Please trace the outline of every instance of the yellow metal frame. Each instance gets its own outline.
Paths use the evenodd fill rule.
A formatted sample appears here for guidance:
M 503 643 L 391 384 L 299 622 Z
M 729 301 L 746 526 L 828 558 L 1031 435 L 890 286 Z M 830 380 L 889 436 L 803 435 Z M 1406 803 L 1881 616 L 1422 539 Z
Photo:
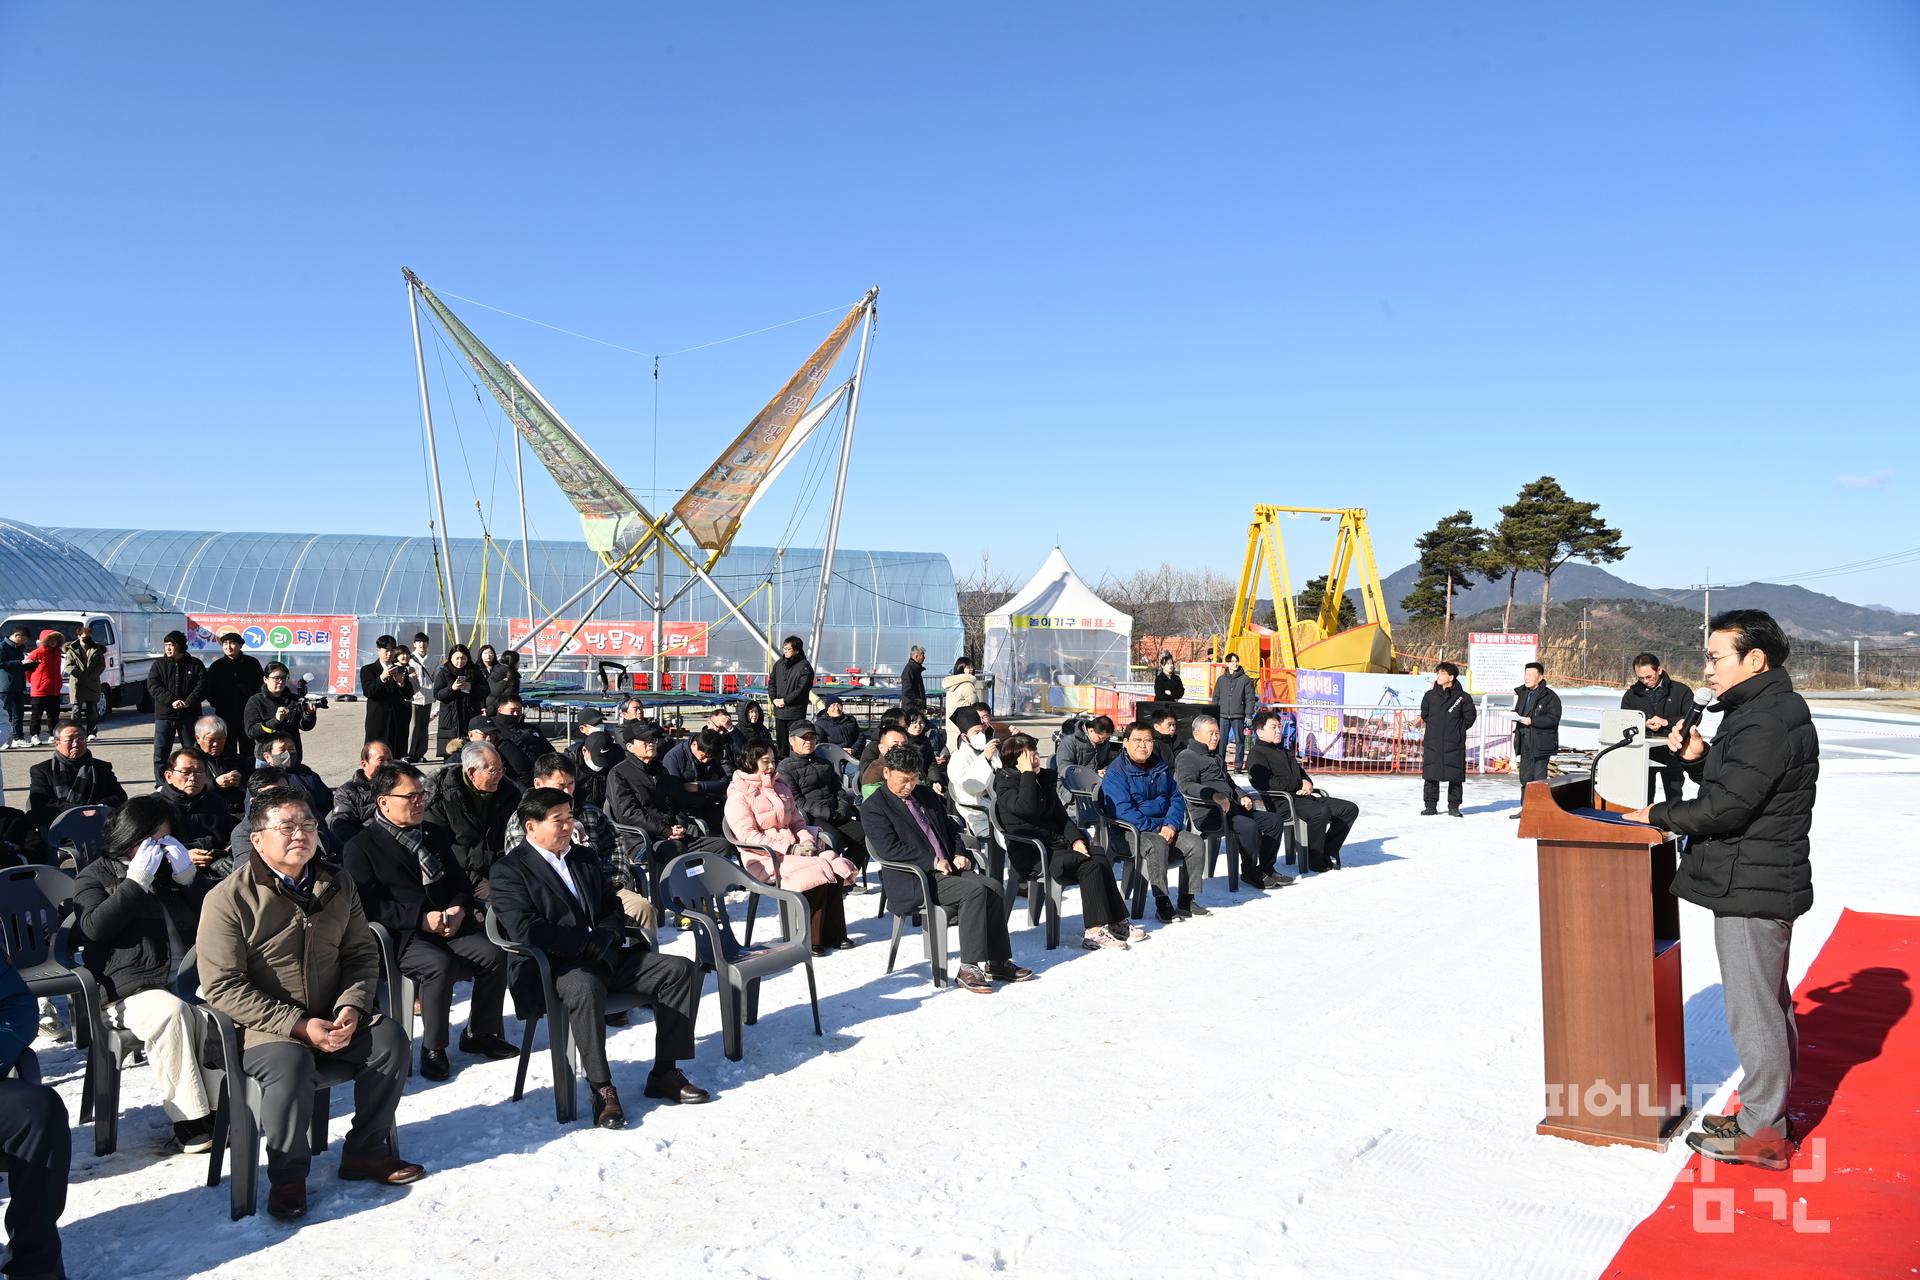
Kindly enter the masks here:
M 1250 669 L 1259 667 L 1257 638 L 1251 634 L 1252 616 L 1264 577 L 1275 604 L 1280 666 L 1297 667 L 1296 628 L 1299 624 L 1278 517 L 1306 515 L 1339 520 L 1332 563 L 1317 622 L 1322 638 L 1335 634 L 1348 579 L 1357 572 L 1367 622 L 1381 627 L 1391 639 L 1391 630 L 1364 508 L 1331 509 L 1265 505 L 1256 505 L 1248 530 L 1246 550 L 1224 651 L 1236 652 Z

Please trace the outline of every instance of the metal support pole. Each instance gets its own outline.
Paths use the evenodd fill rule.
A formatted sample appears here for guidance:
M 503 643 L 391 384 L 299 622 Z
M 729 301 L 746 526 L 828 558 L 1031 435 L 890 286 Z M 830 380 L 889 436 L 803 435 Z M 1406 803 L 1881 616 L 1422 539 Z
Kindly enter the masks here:
M 408 272 L 407 288 L 416 358 L 416 366 L 431 480 L 434 492 L 442 564 L 436 570 L 437 576 L 444 574 L 440 583 L 447 599 L 453 633 L 449 638 L 449 645 L 458 635 L 460 619 L 437 456 L 419 322 L 418 299 L 413 279 Z
M 657 554 L 654 558 L 655 568 L 655 595 L 653 605 L 654 627 L 653 643 L 654 647 L 655 687 L 664 690 L 666 670 L 665 617 L 666 600 L 665 583 L 665 557 Z
M 516 488 L 519 505 L 523 577 L 526 599 L 527 617 L 530 625 L 534 619 L 534 601 L 531 579 L 528 527 L 524 481 L 523 456 L 524 444 L 516 428 L 514 435 L 516 446 L 515 454 L 516 468 Z M 537 629 L 528 639 L 530 658 L 538 664 Z
M 833 563 L 859 404 L 871 337 L 875 321 L 877 292 L 877 287 L 869 292 L 866 301 L 866 313 L 844 430 L 826 540 L 822 560 L 815 612 L 809 635 L 808 652 L 814 661 L 820 661 L 819 649 L 827 611 Z
M 611 570 L 597 577 L 594 582 L 613 573 L 614 579 L 588 607 L 577 625 L 584 628 L 614 589 L 624 581 L 624 575 Z M 552 654 L 534 672 L 531 679 L 538 680 L 552 664 L 566 652 L 566 645 L 556 647 Z M 585 595 L 584 589 L 580 594 Z
M 571 596 L 554 608 L 543 621 L 533 622 L 527 635 L 523 636 L 517 641 L 511 643 L 509 647 L 517 648 L 524 644 L 546 626 L 558 620 L 562 612 L 587 595 L 603 580 L 617 571 L 612 567 L 607 567 L 597 574 Z

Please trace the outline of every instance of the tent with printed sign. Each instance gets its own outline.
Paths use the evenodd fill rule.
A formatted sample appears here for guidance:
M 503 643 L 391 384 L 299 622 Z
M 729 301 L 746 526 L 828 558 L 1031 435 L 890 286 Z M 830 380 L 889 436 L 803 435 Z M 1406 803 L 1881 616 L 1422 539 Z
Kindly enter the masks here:
M 993 677 L 995 708 L 1004 716 L 1062 708 L 1090 709 L 1092 686 L 1111 686 L 1128 678 L 1132 619 L 1101 599 L 1078 576 L 1057 546 L 1032 578 L 1018 593 L 985 617 L 983 672 Z

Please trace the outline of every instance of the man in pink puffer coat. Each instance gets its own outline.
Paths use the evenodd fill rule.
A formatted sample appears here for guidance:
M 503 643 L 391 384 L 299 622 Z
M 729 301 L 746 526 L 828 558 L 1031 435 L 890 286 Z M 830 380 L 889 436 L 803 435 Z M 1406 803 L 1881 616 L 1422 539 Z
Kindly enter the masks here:
M 810 908 L 811 940 L 816 955 L 854 947 L 846 932 L 843 889 L 858 880 L 858 867 L 832 850 L 819 828 L 807 824 L 792 789 L 776 772 L 772 746 L 758 743 L 749 747 L 727 790 L 724 813 L 729 836 L 740 848 L 742 866 L 756 879 L 804 895 Z

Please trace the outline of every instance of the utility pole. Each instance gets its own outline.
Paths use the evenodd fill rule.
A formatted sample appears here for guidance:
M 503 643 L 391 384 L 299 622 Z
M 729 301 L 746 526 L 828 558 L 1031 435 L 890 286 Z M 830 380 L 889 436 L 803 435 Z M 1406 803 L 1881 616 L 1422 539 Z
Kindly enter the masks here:
M 1859 638 L 1855 638 L 1853 642 L 1853 685 L 1855 689 L 1861 688 L 1860 642 Z
M 1710 633 L 1711 607 L 1711 592 L 1716 589 L 1724 589 L 1732 584 L 1718 584 L 1711 582 L 1710 578 L 1698 584 L 1693 584 L 1691 589 L 1703 591 L 1702 638 L 1704 646 Z

